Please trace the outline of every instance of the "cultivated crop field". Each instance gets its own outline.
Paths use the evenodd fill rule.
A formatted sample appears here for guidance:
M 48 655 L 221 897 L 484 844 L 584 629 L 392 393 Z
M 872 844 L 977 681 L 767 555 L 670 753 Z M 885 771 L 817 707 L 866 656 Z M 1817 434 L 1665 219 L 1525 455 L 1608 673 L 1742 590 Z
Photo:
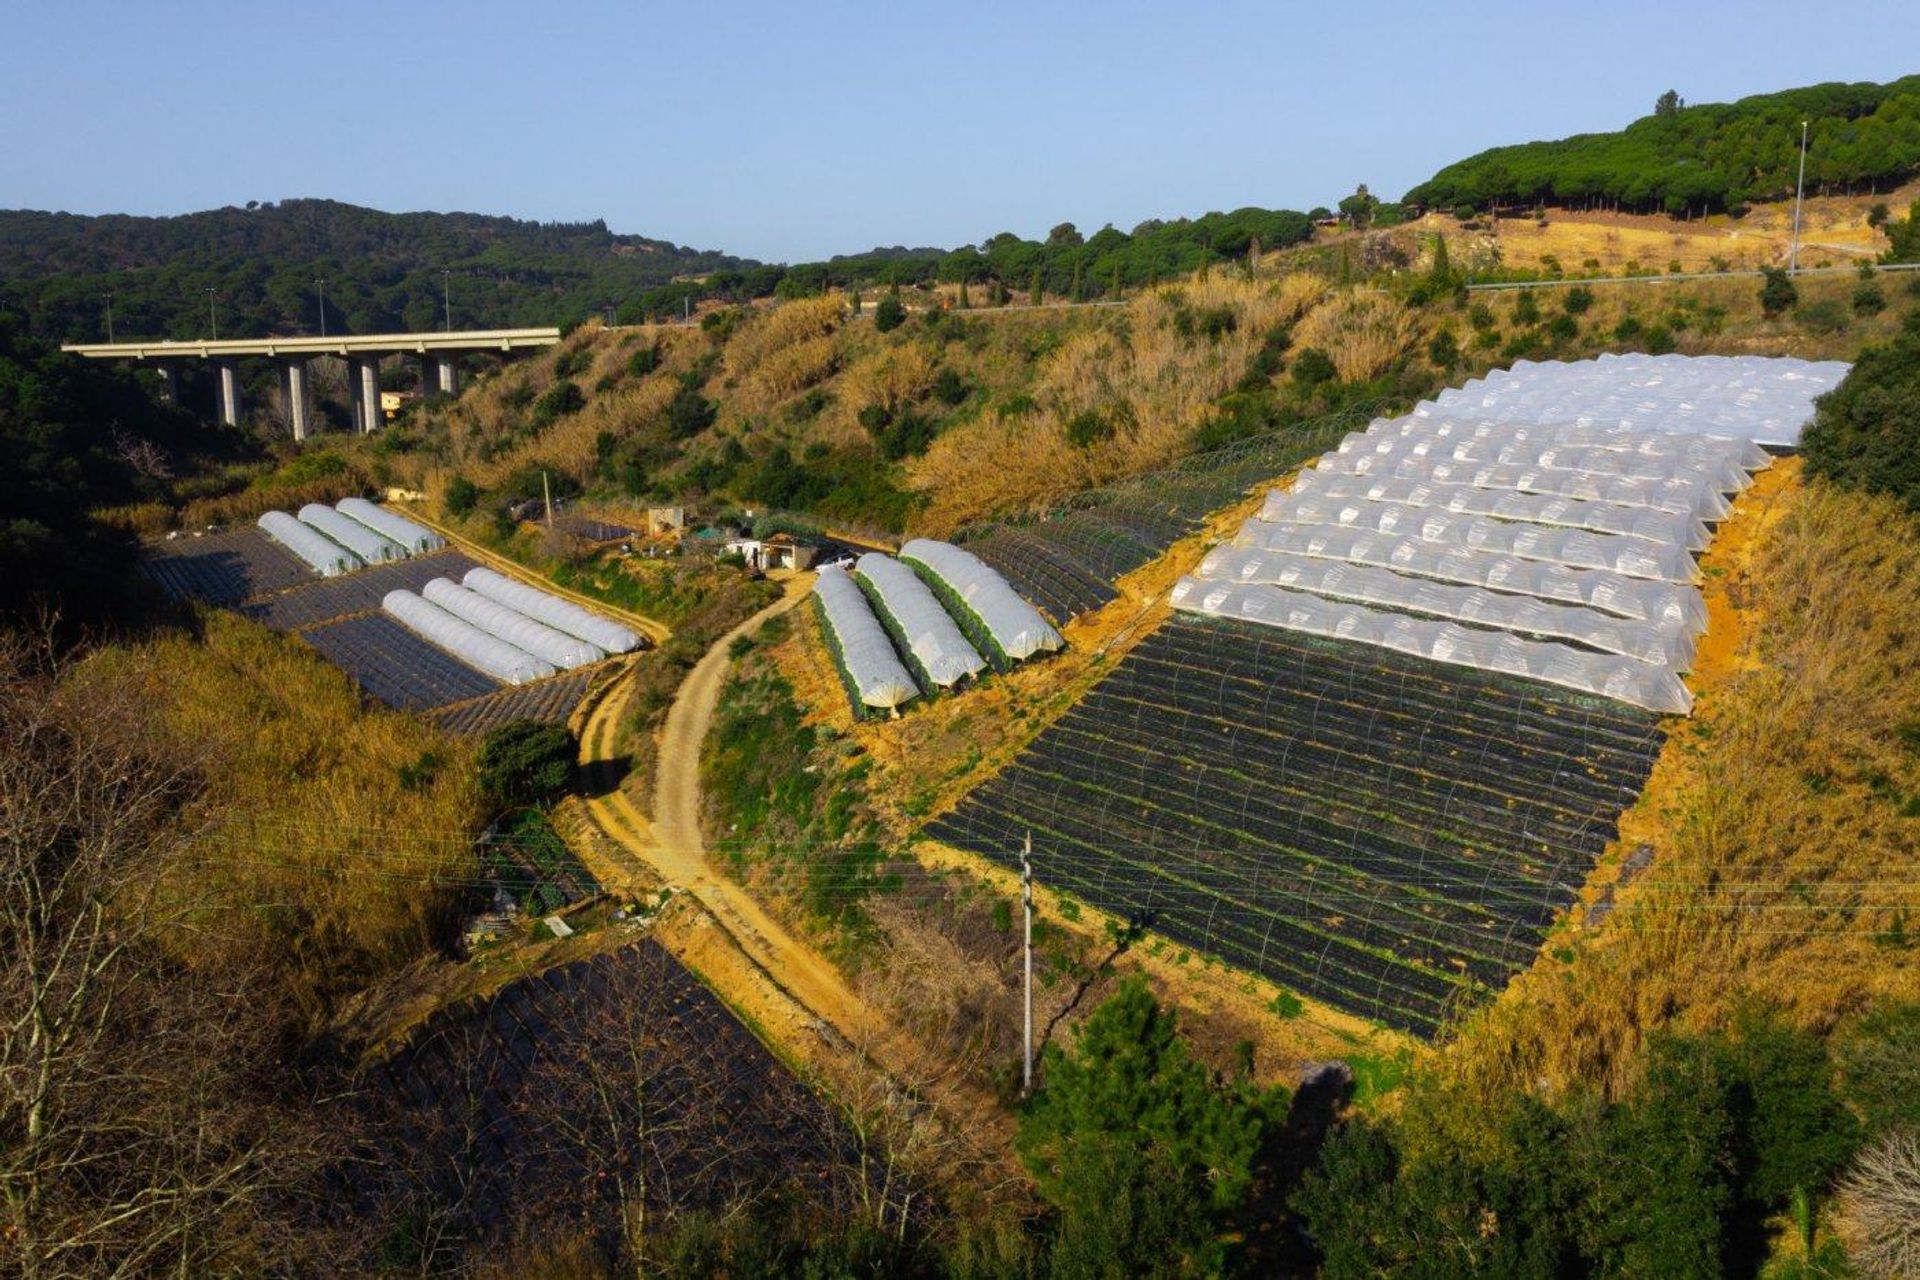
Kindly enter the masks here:
M 237 611 L 277 631 L 297 631 L 360 613 L 377 611 L 386 593 L 399 588 L 418 592 L 431 578 L 444 577 L 457 581 L 476 564 L 457 550 L 448 549 L 405 560 L 375 566 L 335 578 L 314 578 L 310 573 L 299 587 L 244 602 Z
M 723 1207 L 744 1196 L 793 1189 L 829 1199 L 851 1187 L 842 1173 L 854 1156 L 852 1138 L 827 1106 L 799 1083 L 703 985 L 657 943 L 645 941 L 513 983 L 480 1004 L 440 1016 L 378 1070 L 397 1137 L 369 1156 L 383 1176 L 358 1183 L 361 1194 L 405 1194 L 424 1185 L 438 1203 L 460 1206 L 461 1222 L 448 1234 L 496 1237 L 532 1214 L 582 1223 L 595 1232 L 618 1231 L 622 1184 L 654 1213 Z
M 303 638 L 336 665 L 342 668 L 369 697 L 401 710 L 423 710 L 476 698 L 501 688 L 500 683 L 461 662 L 417 636 L 386 614 L 376 613 L 350 617 L 302 631 Z
M 988 522 L 965 529 L 954 540 L 1001 572 L 1018 591 L 1061 625 L 1116 598 L 1113 582 L 1153 560 L 1179 538 L 1198 529 L 1211 514 L 1240 500 L 1255 486 L 1293 468 L 1337 443 L 1344 434 L 1366 424 L 1370 410 L 1364 407 L 1194 456 L 1176 467 L 1135 477 L 1115 486 L 1078 495 L 1069 504 L 1038 517 Z
M 524 720 L 559 724 L 567 720 L 586 693 L 592 678 L 590 671 L 577 670 L 528 685 L 502 688 L 485 696 L 438 709 L 431 717 L 443 729 L 457 735 L 478 735 L 510 722 Z
M 309 568 L 254 526 L 244 526 L 195 537 L 189 536 L 149 545 L 140 564 L 145 574 L 176 599 L 197 601 L 216 606 L 229 606 L 264 592 L 277 591 L 314 580 Z
M 1658 717 L 1621 704 L 1364 646 L 1241 624 L 1178 617 L 1164 625 L 1000 774 L 924 830 L 932 838 L 1015 866 L 1022 836 L 1032 832 L 1037 877 L 1116 915 L 1148 918 L 1159 933 L 1342 1009 L 1430 1037 L 1457 1002 L 1500 987 L 1531 959 L 1643 784 L 1662 741 Z

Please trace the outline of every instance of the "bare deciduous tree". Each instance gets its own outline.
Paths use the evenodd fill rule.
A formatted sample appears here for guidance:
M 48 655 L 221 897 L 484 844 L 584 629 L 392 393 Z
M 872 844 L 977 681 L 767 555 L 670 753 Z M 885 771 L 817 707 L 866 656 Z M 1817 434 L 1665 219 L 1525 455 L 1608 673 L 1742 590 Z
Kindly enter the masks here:
M 0 641 L 0 1234 L 21 1275 L 126 1275 L 173 1269 L 183 1275 L 238 1269 L 287 1241 L 270 1239 L 265 1203 L 293 1187 L 315 1151 L 275 1095 L 273 999 L 245 971 L 208 975 L 185 970 L 167 953 L 167 930 L 199 927 L 192 904 L 169 900 L 158 869 L 189 833 L 178 814 L 196 790 L 192 763 L 160 756 L 137 683 L 59 682 L 48 654 L 9 637 Z
M 1894 1131 L 1863 1150 L 1841 1185 L 1839 1210 L 1842 1233 L 1851 1259 L 1865 1275 L 1893 1280 L 1920 1275 L 1920 1134 Z

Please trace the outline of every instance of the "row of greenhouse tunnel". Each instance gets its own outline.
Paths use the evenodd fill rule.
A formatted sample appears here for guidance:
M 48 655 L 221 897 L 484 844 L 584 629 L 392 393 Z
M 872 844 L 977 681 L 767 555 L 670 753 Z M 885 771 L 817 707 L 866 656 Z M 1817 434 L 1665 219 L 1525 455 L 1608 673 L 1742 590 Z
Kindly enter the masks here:
M 486 567 L 473 567 L 457 582 L 447 577 L 432 578 L 417 592 L 400 588 L 384 594 L 380 609 L 408 630 L 484 674 L 508 684 L 524 684 L 639 648 L 643 639 L 631 629 L 558 596 L 529 586 Z M 337 577 L 363 568 L 429 554 L 447 547 L 444 538 L 412 520 L 360 498 L 347 498 L 332 507 L 310 502 L 296 516 L 280 511 L 268 512 L 257 521 L 263 531 L 322 577 Z
M 999 573 L 971 553 L 941 540 L 917 539 L 907 542 L 895 557 L 871 551 L 859 557 L 851 569 L 828 565 L 819 572 L 814 588 L 823 630 L 856 715 L 893 711 L 924 695 L 961 686 L 989 669 L 1005 672 L 1018 663 L 1065 647 L 1061 633 Z

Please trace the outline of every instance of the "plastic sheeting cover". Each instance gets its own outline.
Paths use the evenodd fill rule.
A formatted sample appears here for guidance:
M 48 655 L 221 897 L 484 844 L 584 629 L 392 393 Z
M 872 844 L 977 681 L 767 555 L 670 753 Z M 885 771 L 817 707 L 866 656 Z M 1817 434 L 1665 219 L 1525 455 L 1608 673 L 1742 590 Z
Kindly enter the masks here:
M 1750 470 L 1764 469 L 1772 464 L 1772 455 L 1750 439 L 1587 424 L 1526 425 L 1412 416 L 1377 420 L 1367 428 L 1367 434 L 1414 436 L 1454 440 L 1488 440 L 1498 438 L 1509 442 L 1551 444 L 1638 453 L 1654 457 L 1683 457 L 1729 459 Z
M 831 565 L 820 570 L 814 586 L 846 670 L 862 702 L 869 707 L 892 708 L 919 696 L 919 689 L 899 657 L 866 598 L 844 569 Z
M 282 511 L 269 511 L 258 518 L 256 525 L 322 576 L 336 576 L 365 567 L 362 559 L 353 552 L 330 539 L 311 526 Z
M 1357 498 L 1423 507 L 1616 534 L 1703 551 L 1712 537 L 1704 522 L 1696 517 L 1628 505 L 1422 480 L 1352 476 L 1310 470 L 1299 474 L 1292 491 L 1335 499 Z
M 1039 652 L 1054 652 L 1065 646 L 1063 636 L 1029 603 L 1018 595 L 1003 576 L 971 553 L 944 541 L 914 538 L 901 547 L 900 559 L 916 561 L 930 570 L 978 616 L 988 632 L 1010 660 L 1024 660 Z
M 401 545 L 413 554 L 422 554 L 445 547 L 446 539 L 412 520 L 362 498 L 349 497 L 335 504 L 335 509 L 346 516 Z
M 1673 671 L 1628 657 L 1588 652 L 1557 642 L 1528 640 L 1506 633 L 1476 630 L 1455 623 L 1415 618 L 1274 586 L 1219 583 L 1188 577 L 1177 583 L 1170 597 L 1174 607 L 1183 611 L 1268 625 L 1304 633 L 1374 645 L 1450 664 L 1535 679 L 1668 714 L 1683 714 L 1691 710 L 1692 696 Z
M 397 589 L 383 597 L 382 609 L 415 633 L 473 667 L 504 682 L 517 685 L 556 674 L 554 666 L 478 628 L 412 592 Z
M 882 606 L 902 630 L 913 656 L 937 686 L 947 687 L 986 668 L 986 664 L 930 590 L 908 567 L 887 556 L 869 551 L 856 562 L 856 572 L 874 588 Z
M 1573 362 L 1521 362 L 1445 392 L 1414 410 L 1415 416 L 1537 425 L 1562 423 L 1639 427 L 1740 437 L 1774 447 L 1797 447 L 1803 426 L 1813 417 L 1813 400 L 1841 382 L 1850 367 L 1842 362 L 1751 356 L 1698 356 L 1626 354 Z
M 1468 484 L 1478 488 L 1504 489 L 1637 506 L 1692 516 L 1706 521 L 1726 517 L 1731 508 L 1727 496 L 1701 476 L 1651 479 L 1538 467 L 1453 461 L 1417 456 L 1382 459 L 1376 455 L 1324 455 L 1307 474 L 1323 473 Z
M 1242 530 L 1242 543 L 1211 549 L 1198 568 L 1198 576 L 1211 580 L 1253 582 L 1270 581 L 1269 554 L 1304 555 L 1383 567 L 1444 581 L 1585 606 L 1628 619 L 1679 629 L 1696 636 L 1705 631 L 1708 615 L 1703 597 L 1696 587 L 1529 560 L 1461 547 L 1440 546 L 1417 539 L 1343 527 L 1266 524 L 1251 520 Z
M 1503 594 L 1487 589 L 1404 575 L 1392 570 L 1281 552 L 1262 553 L 1257 577 L 1242 571 L 1227 581 L 1229 585 L 1270 585 L 1534 636 L 1571 640 L 1591 648 L 1630 657 L 1679 672 L 1690 668 L 1694 649 L 1692 635 L 1681 626 L 1622 619 L 1582 605 L 1549 602 L 1531 596 Z M 1212 582 L 1204 562 L 1196 578 Z
M 350 549 L 367 564 L 405 559 L 410 555 L 408 549 L 391 539 L 323 504 L 310 502 L 299 510 L 300 521 L 313 527 L 334 541 Z
M 547 626 L 595 645 L 609 653 L 625 653 L 640 647 L 641 637 L 631 629 L 559 597 L 511 579 L 491 569 L 477 567 L 464 574 L 463 585 L 479 594 L 511 608 Z
M 1536 467 L 1656 480 L 1699 480 L 1730 494 L 1744 490 L 1752 481 L 1747 469 L 1732 457 L 1652 456 L 1637 452 L 1501 439 L 1453 440 L 1394 434 L 1356 433 L 1345 438 L 1334 454 L 1392 462 L 1411 457 L 1444 461 Z
M 551 628 L 519 612 L 443 577 L 437 577 L 426 583 L 420 593 L 424 598 L 478 628 L 564 671 L 598 661 L 607 655 L 599 647 Z
M 1633 577 L 1693 583 L 1698 569 L 1685 547 L 1657 544 L 1634 538 L 1525 523 L 1362 499 L 1331 499 L 1312 494 L 1271 493 L 1261 512 L 1261 521 L 1353 527 L 1583 568 L 1603 569 Z

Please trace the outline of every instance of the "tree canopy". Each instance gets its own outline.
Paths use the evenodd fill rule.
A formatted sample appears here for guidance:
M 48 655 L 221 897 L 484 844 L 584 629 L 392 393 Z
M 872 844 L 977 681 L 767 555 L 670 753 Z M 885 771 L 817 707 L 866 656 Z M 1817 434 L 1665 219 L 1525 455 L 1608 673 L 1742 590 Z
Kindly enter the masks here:
M 1619 131 L 1497 147 L 1452 164 L 1407 193 L 1406 201 L 1430 208 L 1546 203 L 1580 206 L 1604 201 L 1642 212 L 1680 213 L 1735 209 L 1752 201 L 1790 197 L 1795 189 L 1802 120 L 1810 122 L 1806 177 L 1808 191 L 1885 190 L 1920 171 L 1920 75 L 1886 83 L 1830 83 L 1745 98 L 1728 104 L 1686 104 L 1670 91 L 1652 113 Z

